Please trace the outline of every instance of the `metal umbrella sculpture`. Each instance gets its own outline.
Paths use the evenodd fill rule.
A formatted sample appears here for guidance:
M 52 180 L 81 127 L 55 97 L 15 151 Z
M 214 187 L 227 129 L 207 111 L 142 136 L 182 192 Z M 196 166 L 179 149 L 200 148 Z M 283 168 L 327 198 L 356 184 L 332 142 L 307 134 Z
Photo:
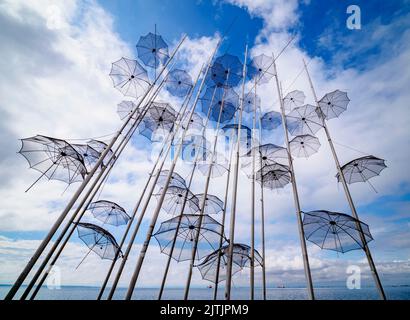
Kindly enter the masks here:
M 277 128 L 281 125 L 281 114 L 275 111 L 271 111 L 266 113 L 261 117 L 261 129 L 264 130 L 273 130 Z
M 173 186 L 181 188 L 186 188 L 186 184 L 185 179 L 182 178 L 178 173 L 174 172 L 172 172 L 168 186 L 171 187 Z M 169 170 L 163 170 L 158 173 L 157 185 L 161 188 L 165 187 L 167 183 L 167 179 L 168 175 L 170 172 Z
M 339 117 L 339 115 L 345 111 L 350 100 L 347 95 L 347 93 L 339 90 L 334 91 L 326 94 L 322 99 L 318 101 L 319 107 L 322 114 L 327 121 L 333 118 Z
M 106 149 L 108 149 L 108 145 L 104 142 L 99 140 L 92 139 L 87 142 L 88 147 L 89 146 L 101 154 L 103 154 Z M 101 167 L 104 166 L 106 167 L 114 162 L 115 157 L 114 153 L 112 149 L 109 149 L 108 152 L 104 158 L 103 163 L 102 161 Z
M 254 112 L 254 108 L 259 109 L 261 105 L 261 98 L 257 95 L 251 92 L 248 92 L 245 96 L 243 111 L 247 113 L 251 113 Z
M 78 236 L 86 245 L 90 250 L 81 261 L 77 267 L 78 268 L 88 255 L 92 251 L 101 257 L 101 259 L 107 259 L 111 260 L 116 259 L 121 256 L 121 254 L 118 256 L 119 247 L 114 237 L 106 230 L 96 225 L 89 223 L 77 223 L 77 228 Z
M 318 138 L 314 136 L 307 134 L 306 135 L 302 135 L 294 137 L 290 142 L 290 146 L 291 154 L 296 157 L 303 157 L 307 158 L 318 151 L 321 145 Z
M 192 214 L 198 211 L 199 201 L 197 197 L 190 191 L 188 189 L 175 186 L 170 186 L 167 190 L 165 196 L 164 203 L 163 201 L 162 209 L 168 213 L 174 215 L 180 213 L 183 206 L 184 206 L 184 213 Z M 187 207 L 184 204 L 184 200 L 186 196 L 188 203 Z M 156 197 L 160 197 L 162 193 L 157 193 L 159 194 L 155 194 Z
M 206 214 L 217 214 L 223 211 L 224 202 L 216 196 L 214 195 L 207 194 L 206 196 L 203 194 L 195 194 L 198 199 L 199 203 L 202 203 L 204 195 L 205 199 L 204 204 L 205 202 L 203 213 Z
M 214 219 L 207 215 L 202 216 L 194 214 L 183 214 L 182 217 L 175 217 L 169 220 L 162 222 L 160 227 L 154 235 L 160 246 L 161 252 L 169 255 L 171 246 L 172 245 L 175 233 L 177 232 L 177 236 L 172 255 L 172 258 L 179 262 L 191 259 L 193 247 L 195 244 L 196 237 L 199 237 L 195 258 L 198 261 L 218 248 L 219 242 L 219 238 L 221 235 L 222 225 Z
M 222 113 L 220 118 L 220 122 L 224 123 L 231 120 L 236 112 L 239 101 L 239 97 L 237 93 L 231 88 L 218 87 L 209 87 L 205 92 L 201 98 L 202 111 L 204 114 L 208 114 L 208 110 L 211 109 L 210 114 L 210 120 L 216 121 L 218 120 L 221 107 L 222 103 L 223 103 Z
M 289 112 L 298 107 L 301 107 L 304 103 L 306 97 L 304 93 L 302 91 L 298 90 L 293 90 L 295 91 L 290 92 L 283 98 L 283 102 L 285 111 Z
M 277 164 L 267 165 L 263 167 L 256 172 L 256 180 L 264 187 L 271 189 L 277 189 L 282 188 L 286 185 L 291 181 L 291 176 L 289 168 L 287 166 L 275 163 Z
M 305 232 L 306 239 L 323 249 L 332 250 L 343 253 L 353 250 L 364 249 L 365 245 L 373 239 L 367 224 L 359 221 L 351 216 L 342 213 L 326 211 L 327 210 L 315 210 L 317 211 L 304 212 L 303 224 Z M 364 235 L 365 243 L 362 242 L 361 233 Z M 358 224 L 360 224 L 360 228 L 358 228 Z
M 286 148 L 278 146 L 269 142 L 268 144 L 264 144 L 253 148 L 253 151 L 251 150 L 242 157 L 242 166 L 246 167 L 250 165 L 252 161 L 252 152 L 255 152 L 256 161 L 255 162 L 257 166 L 258 170 L 266 166 L 275 164 L 280 163 L 287 159 L 288 156 Z
M 238 57 L 230 54 L 225 54 L 215 59 L 215 63 L 218 67 L 217 71 L 219 74 L 218 78 L 223 79 L 222 84 L 223 86 L 234 87 L 239 84 L 242 78 L 242 64 Z M 216 70 L 211 70 L 211 72 L 216 72 Z
M 249 62 L 247 71 L 247 75 L 250 79 L 254 79 L 258 84 L 268 83 L 272 78 L 275 74 L 272 57 L 270 57 L 264 54 L 262 54 L 255 57 Z
M 202 278 L 211 282 L 216 283 L 226 280 L 226 274 L 228 261 L 227 256 L 227 252 L 229 249 L 229 245 L 225 245 L 210 254 L 197 266 L 200 271 Z M 233 264 L 232 275 L 240 271 L 245 267 L 250 267 L 251 255 L 251 250 L 250 246 L 243 244 L 233 244 Z M 263 266 L 263 260 L 258 251 L 255 249 L 255 266 Z
M 75 182 L 82 181 L 87 173 L 83 158 L 69 143 L 64 140 L 39 135 L 29 138 L 21 139 L 22 146 L 18 153 L 20 153 L 28 162 L 31 168 L 42 173 L 39 177 L 26 191 L 30 190 L 42 177 L 46 177 L 49 180 L 57 180 L 65 182 L 69 185 Z
M 153 68 L 157 68 L 161 64 L 165 64 L 169 58 L 168 46 L 161 36 L 150 32 L 146 36 L 141 36 L 136 46 L 139 59 L 147 66 Z
M 192 78 L 191 77 L 186 71 L 178 69 L 173 69 L 168 75 L 167 79 L 165 80 L 166 84 L 165 86 L 168 91 L 173 95 L 179 97 L 185 97 L 193 86 Z
M 130 216 L 126 213 L 125 209 L 120 206 L 112 201 L 104 200 L 99 200 L 91 203 L 88 207 L 89 212 L 97 219 L 105 224 L 109 224 L 115 226 L 126 225 L 130 219 Z
M 187 162 L 190 162 L 198 157 L 198 161 L 202 161 L 206 160 L 209 152 L 210 142 L 201 134 L 189 134 L 182 142 L 178 141 L 179 142 L 174 145 L 177 146 L 182 143 L 181 159 Z
M 89 145 L 85 144 L 71 144 L 72 147 L 81 155 L 88 173 L 90 171 L 91 171 L 95 164 L 98 160 L 101 155 L 101 152 L 99 152 L 93 148 Z
M 371 156 L 366 156 L 355 159 L 347 163 L 340 168 L 344 176 L 347 183 L 350 184 L 358 182 L 368 182 L 375 192 L 376 190 L 374 187 L 369 181 L 372 177 L 378 176 L 382 170 L 386 168 L 385 160 L 369 155 Z M 340 174 L 338 173 L 336 176 L 339 182 L 341 182 Z
M 124 57 L 119 60 L 113 63 L 110 74 L 109 74 L 113 82 L 114 87 L 118 89 L 123 95 L 132 97 L 136 99 L 143 95 L 147 91 L 150 86 L 150 83 L 147 72 L 139 63 L 137 60 L 129 59 Z
M 356 208 L 349 189 L 348 184 L 342 171 L 338 157 L 325 120 L 337 116 L 347 108 L 348 101 L 347 94 L 337 90 L 327 95 L 319 101 L 316 94 L 306 63 L 303 61 L 306 73 L 317 108 L 316 112 L 320 115 L 322 123 L 335 163 L 336 167 L 344 189 L 345 195 L 353 216 L 358 221 L 360 221 Z M 365 237 L 363 232 L 360 232 L 361 240 L 364 245 L 364 249 L 369 266 L 377 289 L 381 299 L 386 301 L 386 296 L 372 256 L 369 247 L 367 246 Z M 359 222 L 357 225 L 359 230 L 362 228 Z
M 137 107 L 135 103 L 131 101 L 126 101 L 124 100 L 117 105 L 117 113 L 121 120 L 124 120 L 128 118 L 133 112 Z M 139 113 L 138 112 L 133 116 L 136 120 L 139 116 Z
M 287 126 L 289 131 L 293 136 L 309 134 L 314 135 L 323 127 L 321 118 L 317 112 L 317 108 L 311 105 L 303 105 L 305 106 L 298 107 L 294 109 L 286 115 Z

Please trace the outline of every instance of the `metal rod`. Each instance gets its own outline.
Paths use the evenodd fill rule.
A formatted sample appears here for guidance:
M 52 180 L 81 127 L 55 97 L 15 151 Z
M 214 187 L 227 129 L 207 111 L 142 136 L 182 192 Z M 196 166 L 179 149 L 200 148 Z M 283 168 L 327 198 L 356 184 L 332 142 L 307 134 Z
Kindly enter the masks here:
M 306 64 L 304 60 L 303 61 L 305 69 L 309 82 L 317 107 L 323 123 L 323 127 L 325 131 L 328 142 L 335 162 L 336 167 L 340 177 L 349 206 L 353 215 L 356 220 L 356 225 L 359 230 L 360 235 L 363 246 L 371 271 L 375 284 L 381 299 L 386 301 L 386 296 L 380 279 L 374 262 L 369 248 L 366 242 L 363 231 L 361 226 L 359 217 L 355 206 L 348 186 L 344 175 L 342 171 L 338 157 L 326 123 L 325 118 L 321 110 L 313 84 Z
M 4 300 L 11 300 L 15 295 L 29 273 L 62 223 L 69 212 L 75 203 L 90 181 L 97 170 L 102 164 L 104 159 L 116 141 L 137 111 L 139 106 L 151 91 L 158 79 L 171 61 L 186 38 L 186 35 L 184 35 L 169 59 L 166 63 L 158 76 L 151 85 L 141 99 L 134 111 L 129 116 L 120 129 L 103 152 L 91 171 L 83 181 L 59 217 L 55 222 L 50 230 L 28 263 L 23 270 L 6 296 Z
M 147 250 L 155 227 L 156 222 L 160 212 L 170 181 L 182 148 L 182 142 L 178 148 L 174 159 L 169 170 L 169 174 L 168 174 L 164 188 L 163 188 L 159 199 L 151 220 L 146 237 L 141 250 L 134 272 L 130 281 L 126 295 L 126 300 L 130 300 L 136 284 L 145 256 Z M 215 49 L 207 64 L 206 71 L 204 75 L 193 106 L 192 107 L 189 118 L 187 122 L 188 124 L 191 120 L 197 103 L 201 92 L 213 58 L 218 48 L 219 48 L 220 42 L 219 42 Z M 187 131 L 188 125 L 184 129 L 181 139 L 181 143 L 184 139 Z
M 301 209 L 296 180 L 295 171 L 293 165 L 293 160 L 291 155 L 288 131 L 285 115 L 285 111 L 284 106 L 276 65 L 276 63 L 273 55 L 272 54 L 276 86 L 280 103 L 281 115 L 286 145 L 291 178 L 293 193 L 294 203 L 296 211 L 300 241 L 304 266 L 305 276 L 307 283 L 308 296 L 311 301 L 315 299 L 312 280 L 308 256 L 305 238 L 301 213 Z
M 234 234 L 235 228 L 236 210 L 236 206 L 238 183 L 239 163 L 240 141 L 240 132 L 241 128 L 243 107 L 244 99 L 244 91 L 246 79 L 246 67 L 247 59 L 248 45 L 246 45 L 245 50 L 244 62 L 243 67 L 242 78 L 242 95 L 241 104 L 239 112 L 238 128 L 237 139 L 236 152 L 234 160 L 234 173 L 233 188 L 232 201 L 230 223 L 230 230 L 229 243 L 228 258 L 227 273 L 225 291 L 225 299 L 230 300 L 231 289 L 232 271 L 232 260 L 233 254 Z

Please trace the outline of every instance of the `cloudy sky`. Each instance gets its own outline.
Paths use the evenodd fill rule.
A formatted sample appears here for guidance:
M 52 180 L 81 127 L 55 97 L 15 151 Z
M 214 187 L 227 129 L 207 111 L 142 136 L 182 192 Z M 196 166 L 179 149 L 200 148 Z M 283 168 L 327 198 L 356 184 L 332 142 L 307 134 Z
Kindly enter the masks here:
M 409 1 L 354 1 L 361 9 L 361 30 L 351 30 L 346 27 L 348 1 L 279 0 L 179 1 L 75 1 L 21 1 L 1 0 L 0 9 L 0 85 L 0 162 L 0 284 L 9 284 L 13 282 L 75 190 L 76 184 L 64 192 L 66 186 L 62 182 L 41 180 L 28 194 L 23 191 L 38 177 L 38 172 L 29 169 L 26 160 L 16 153 L 20 147 L 20 138 L 41 134 L 68 139 L 73 142 L 92 137 L 110 138 L 122 123 L 116 114 L 116 105 L 125 98 L 113 88 L 109 74 L 112 62 L 122 57 L 136 58 L 135 45 L 140 36 L 157 29 L 172 49 L 185 32 L 188 36 L 176 58 L 177 63 L 195 77 L 222 34 L 233 23 L 219 52 L 236 54 L 243 62 L 245 44 L 249 44 L 250 56 L 278 54 L 291 37 L 295 39 L 278 60 L 278 72 L 285 93 L 297 89 L 305 91 L 307 103 L 314 103 L 306 76 L 302 71 L 302 59 L 307 60 L 318 96 L 337 89 L 347 91 L 351 101 L 345 113 L 328 123 L 342 164 L 367 153 L 386 159 L 387 169 L 371 181 L 377 193 L 367 184 L 355 184 L 350 187 L 361 219 L 368 224 L 375 240 L 369 244 L 382 280 L 386 285 L 409 284 L 410 266 L 410 164 L 409 129 L 410 73 L 407 68 L 410 61 Z M 266 265 L 269 285 L 305 286 L 304 276 L 291 189 L 289 185 L 279 191 L 265 192 L 266 211 L 267 257 Z M 335 179 L 336 169 L 322 129 L 317 135 L 321 142 L 320 151 L 308 159 L 295 159 L 295 169 L 303 211 L 323 209 L 350 213 L 342 188 Z M 100 197 L 117 202 L 130 211 L 138 199 L 152 165 L 147 159 L 152 149 L 147 139 L 139 136 L 134 138 L 110 176 Z M 357 251 L 344 254 L 322 251 L 312 243 L 308 243 L 314 285 L 344 284 L 346 280 L 346 266 L 360 265 L 365 285 L 372 286 L 364 253 Z M 91 253 L 79 269 L 74 269 L 88 250 L 75 235 L 58 263 L 63 285 L 100 285 L 110 263 Z M 241 172 L 239 187 L 236 242 L 250 243 L 250 182 Z M 166 258 L 153 240 L 137 286 L 158 287 L 160 280 L 151 274 L 162 274 Z M 156 202 L 152 200 L 121 282 L 125 286 L 134 265 Z M 264 111 L 279 110 L 275 87 L 273 81 L 258 88 Z M 180 286 L 185 280 L 188 263 L 171 263 L 168 286 Z M 210 192 L 223 198 L 226 175 L 211 181 Z M 234 286 L 245 286 L 249 283 L 247 270 L 234 277 Z M 198 193 L 203 191 L 205 178 L 197 174 L 191 191 Z M 157 99 L 169 101 L 176 107 L 180 102 L 164 91 Z M 190 167 L 180 162 L 176 169 L 186 178 Z M 193 280 L 195 286 L 206 286 L 195 269 Z M 120 240 L 124 227 L 109 230 Z M 159 222 L 171 217 L 162 211 Z M 257 206 L 257 228 L 261 227 L 259 210 Z M 261 275 L 258 269 L 255 280 L 260 284 Z M 275 142 L 283 140 L 278 130 Z M 260 249 L 259 231 L 256 246 Z

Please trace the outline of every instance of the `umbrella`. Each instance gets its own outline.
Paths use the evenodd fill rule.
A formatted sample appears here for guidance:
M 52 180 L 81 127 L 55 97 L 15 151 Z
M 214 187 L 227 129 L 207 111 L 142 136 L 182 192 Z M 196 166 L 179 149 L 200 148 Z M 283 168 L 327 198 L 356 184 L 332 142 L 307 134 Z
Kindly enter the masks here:
M 191 77 L 186 71 L 178 69 L 175 69 L 170 72 L 167 77 L 165 81 L 166 85 L 166 89 L 173 95 L 178 97 L 182 97 L 186 96 L 189 92 L 193 85 L 192 79 Z
M 108 145 L 106 143 L 99 140 L 93 139 L 89 140 L 86 144 L 101 154 L 108 148 Z M 113 160 L 114 162 L 115 156 L 112 150 L 110 149 L 104 158 L 103 162 L 101 166 L 103 167 L 104 165 L 105 167 L 111 162 L 112 164 Z
M 202 112 L 208 116 L 209 108 L 211 108 L 209 118 L 214 121 L 217 121 L 219 118 L 219 114 L 221 110 L 221 106 L 223 102 L 222 112 L 220 122 L 224 123 L 232 119 L 237 109 L 239 102 L 239 96 L 233 89 L 229 88 L 207 88 L 201 99 Z
M 209 255 L 197 266 L 201 274 L 203 279 L 210 281 L 214 283 L 222 281 L 226 279 L 226 275 L 228 260 L 229 244 L 223 246 Z M 232 274 L 237 273 L 245 267 L 249 267 L 251 259 L 251 248 L 247 245 L 237 243 L 239 244 L 233 244 L 232 265 Z M 254 256 L 255 266 L 263 265 L 263 260 L 257 250 L 254 250 Z M 217 270 L 219 264 L 219 270 L 218 279 L 216 279 Z
M 137 98 L 144 94 L 148 89 L 150 85 L 147 72 L 138 62 L 138 61 L 126 58 L 121 58 L 121 59 L 113 63 L 111 70 L 109 74 L 113 82 L 114 87 L 124 94 L 126 96 Z
M 131 101 L 121 101 L 117 106 L 117 113 L 121 120 L 124 120 L 128 118 L 136 108 L 137 106 Z M 139 116 L 139 112 L 138 111 L 135 113 L 133 118 L 135 119 Z
M 243 111 L 247 113 L 251 113 L 260 108 L 261 104 L 261 98 L 253 93 L 252 92 L 248 92 L 244 97 L 244 102 Z
M 303 106 L 305 98 L 305 94 L 301 91 L 299 90 L 295 90 L 290 92 L 283 98 L 284 106 L 285 111 L 290 111 L 297 107 Z
M 223 201 L 216 196 L 214 195 L 207 194 L 205 200 L 205 205 L 202 214 L 217 214 L 223 211 L 223 207 L 224 205 Z M 203 200 L 204 195 L 203 193 L 201 194 L 196 194 L 196 196 L 201 207 Z
M 190 117 L 190 113 L 188 113 L 184 114 L 181 121 L 182 123 L 182 127 L 184 130 L 187 125 L 188 127 L 188 129 L 191 130 L 195 130 L 202 131 L 203 127 L 204 129 L 204 124 L 202 116 L 201 116 L 196 112 L 195 111 L 192 115 L 191 119 Z
M 347 95 L 347 93 L 339 90 L 335 90 L 335 91 L 328 93 L 318 102 L 320 110 L 326 120 L 338 117 L 341 113 L 345 111 L 350 100 Z
M 274 69 L 273 58 L 263 54 L 262 54 L 255 57 L 248 63 L 247 74 L 250 79 L 255 79 L 259 85 L 261 84 L 269 82 L 271 78 L 275 75 Z
M 371 156 L 366 156 L 355 159 L 347 163 L 341 167 L 341 171 L 342 171 L 345 178 L 346 182 L 350 184 L 358 182 L 368 182 L 373 188 L 375 190 L 368 180 L 374 177 L 379 175 L 381 171 L 387 167 L 385 164 L 385 160 L 378 158 L 374 156 L 370 155 Z M 339 182 L 341 182 L 339 172 L 336 176 Z
M 161 36 L 150 32 L 146 36 L 141 36 L 136 46 L 138 55 L 138 57 L 145 65 L 149 67 L 156 68 L 161 64 L 165 64 L 169 57 L 168 46 Z
M 267 130 L 273 130 L 277 128 L 281 125 L 282 121 L 281 115 L 279 112 L 273 111 L 271 111 L 264 114 L 263 115 L 260 120 L 261 122 L 261 128 Z
M 27 191 L 44 176 L 50 180 L 57 180 L 65 182 L 69 184 L 83 180 L 87 172 L 83 158 L 69 143 L 64 140 L 38 135 L 33 137 L 21 139 L 22 145 L 19 153 L 26 158 L 31 168 L 40 172 L 41 174 L 39 178 L 26 190 Z
M 210 144 L 203 135 L 199 134 L 190 134 L 185 137 L 182 144 L 181 157 L 184 160 L 189 161 L 193 161 L 198 157 L 197 161 L 202 161 L 206 159 L 209 152 Z M 180 141 L 176 143 L 177 147 L 181 142 Z
M 90 146 L 86 144 L 71 144 L 72 147 L 81 155 L 88 173 L 91 171 L 101 155 L 102 154 Z
M 291 181 L 291 175 L 288 167 L 277 163 L 276 164 L 268 165 L 264 166 L 256 172 L 255 179 L 264 187 L 271 189 L 275 189 L 282 188 L 286 185 Z
M 250 128 L 245 125 L 241 124 L 240 128 L 241 132 L 240 135 L 241 145 L 245 144 L 247 152 L 251 147 L 252 143 L 252 132 Z M 224 125 L 221 129 L 229 139 L 233 138 L 234 142 L 231 142 L 230 145 L 235 145 L 233 144 L 237 141 L 238 129 L 238 124 L 226 124 L 228 125 Z
M 176 120 L 176 111 L 172 108 L 170 104 L 166 103 L 156 102 L 152 102 L 149 108 L 145 119 L 148 119 L 145 124 L 147 128 L 153 132 L 159 129 L 170 132 L 173 128 Z
M 95 218 L 101 221 L 105 224 L 109 224 L 115 226 L 126 225 L 130 219 L 130 217 L 122 207 L 115 203 L 111 201 L 105 200 L 99 200 L 94 202 L 93 202 L 88 206 L 87 210 L 89 210 Z
M 210 253 L 216 250 L 219 246 L 220 238 L 222 234 L 223 226 L 208 215 L 184 214 L 162 222 L 158 230 L 154 235 L 160 246 L 161 252 L 169 255 L 170 253 L 175 236 L 177 233 L 174 249 L 172 254 L 172 258 L 179 262 L 191 259 L 193 248 L 195 244 L 195 240 L 199 231 L 199 235 L 195 259 L 199 260 Z
M 363 249 L 365 245 L 373 239 L 369 229 L 368 225 L 348 215 L 342 213 L 326 211 L 327 210 L 315 210 L 317 211 L 304 212 L 303 226 L 306 239 L 324 249 L 332 250 L 344 253 L 352 250 Z M 363 232 L 363 237 L 365 244 L 362 241 L 361 232 Z
M 182 213 L 182 209 L 184 206 L 184 212 L 189 214 L 197 212 L 199 204 L 197 197 L 190 191 L 186 188 L 183 188 L 175 186 L 169 186 L 166 191 L 164 200 L 162 205 L 162 209 L 168 213 L 173 215 L 174 214 L 178 214 Z M 163 192 L 159 192 L 161 193 L 155 194 L 155 196 L 160 197 Z M 183 203 L 187 202 L 187 204 Z
M 206 81 L 207 86 L 212 87 L 216 86 L 217 87 L 221 87 L 226 86 L 226 81 L 228 76 L 229 75 L 225 73 L 225 69 L 224 68 L 220 63 L 216 63 L 214 62 L 210 68 L 208 74 L 207 72 Z
M 281 147 L 274 144 L 268 143 L 269 144 L 264 144 L 253 148 L 244 155 L 242 159 L 242 167 L 248 167 L 252 162 L 252 155 L 255 151 L 255 162 L 258 168 L 267 166 L 268 165 L 276 164 L 277 162 L 286 159 L 287 161 L 288 157 L 286 148 Z
M 218 68 L 218 79 L 222 79 L 225 77 L 224 85 L 230 87 L 234 87 L 239 84 L 240 80 L 242 79 L 243 65 L 237 56 L 234 56 L 230 54 L 225 54 L 215 59 L 215 64 L 220 65 Z M 215 73 L 217 71 L 213 70 L 211 71 Z
M 317 152 L 318 152 L 320 145 L 319 139 L 317 137 L 307 134 L 305 135 L 300 135 L 293 138 L 290 142 L 290 151 L 293 156 L 298 157 L 304 157 L 306 158 Z
M 211 155 L 207 154 L 208 158 L 202 161 L 198 162 L 198 168 L 201 173 L 206 176 L 208 175 L 209 170 L 210 166 L 212 166 L 211 171 L 211 177 L 215 178 L 218 177 L 222 176 L 228 169 L 228 162 L 226 158 L 222 155 L 220 154 L 215 154 Z
M 288 130 L 293 136 L 308 134 L 315 135 L 322 127 L 322 121 L 317 112 L 316 113 L 317 108 L 313 106 L 308 104 L 303 106 L 296 108 L 287 114 L 286 118 Z
M 178 174 L 179 173 L 173 172 L 170 179 L 169 186 L 175 186 L 181 188 L 186 188 L 186 184 L 185 180 Z M 159 176 L 156 183 L 160 188 L 165 187 L 166 181 L 169 174 L 169 170 L 162 170 L 159 174 Z
M 77 267 L 78 268 L 88 255 L 92 250 L 103 259 L 113 260 L 117 257 L 122 257 L 122 254 L 118 245 L 114 237 L 106 230 L 96 225 L 89 223 L 77 223 L 77 228 L 78 236 L 87 246 L 90 250 L 89 251 L 82 260 Z M 117 253 L 120 252 L 120 254 Z

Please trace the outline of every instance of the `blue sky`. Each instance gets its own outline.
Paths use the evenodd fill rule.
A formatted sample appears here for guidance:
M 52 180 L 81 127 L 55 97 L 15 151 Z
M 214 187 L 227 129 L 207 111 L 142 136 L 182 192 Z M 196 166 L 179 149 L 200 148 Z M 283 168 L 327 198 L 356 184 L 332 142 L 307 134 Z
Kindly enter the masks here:
M 6 262 L 0 282 L 10 283 L 29 255 L 28 247 L 33 250 L 68 199 L 75 187 L 61 197 L 61 185 L 44 182 L 27 195 L 21 190 L 37 176 L 28 170 L 24 160 L 16 157 L 17 139 L 39 133 L 67 137 L 90 137 L 114 132 L 120 123 L 115 114 L 115 105 L 123 98 L 112 87 L 108 74 L 111 63 L 123 56 L 136 56 L 135 45 L 140 35 L 155 31 L 153 25 L 171 46 L 186 32 L 191 40 L 186 64 L 194 67 L 211 52 L 216 33 L 222 33 L 235 21 L 220 51 L 238 55 L 242 61 L 245 43 L 249 44 L 252 54 L 279 52 L 288 38 L 296 33 L 297 39 L 278 61 L 279 72 L 286 88 L 300 71 L 302 57 L 311 62 L 310 66 L 319 96 L 338 88 L 347 90 L 352 100 L 346 113 L 329 124 L 343 163 L 360 154 L 340 144 L 385 158 L 389 167 L 373 181 L 378 193 L 374 193 L 368 185 L 352 185 L 351 189 L 362 220 L 368 223 L 375 237 L 371 247 L 387 283 L 408 283 L 410 251 L 410 178 L 408 170 L 409 152 L 408 109 L 410 77 L 408 69 L 409 45 L 409 1 L 355 1 L 362 11 L 362 29 L 353 31 L 346 28 L 346 8 L 351 1 L 290 1 L 272 0 L 255 2 L 244 0 L 216 1 L 147 1 L 139 0 L 58 3 L 64 13 L 62 28 L 54 30 L 46 27 L 49 16 L 46 6 L 6 1 L 0 23 L 11 35 L 2 35 L 6 50 L 1 53 L 2 61 L 10 61 L 10 65 L 1 62 L 0 69 L 20 88 L 24 88 L 24 97 L 11 86 L 9 78 L 0 78 L 4 88 L 0 93 L 8 98 L 9 105 L 0 102 L 0 112 L 4 120 L 0 124 L 4 154 L 1 159 L 4 163 L 0 176 L 5 183 L 0 190 L 0 195 L 6 202 L 0 214 L 0 240 L 5 242 L 1 256 Z M 269 203 L 268 218 L 271 277 L 273 285 L 282 282 L 304 285 L 301 266 L 295 218 L 290 189 L 267 195 Z M 348 212 L 341 186 L 337 186 L 334 180 L 335 169 L 322 131 L 319 135 L 322 145 L 320 153 L 308 160 L 297 159 L 296 168 L 304 210 L 331 209 Z M 136 161 L 148 147 L 145 138 L 137 138 L 120 167 L 130 169 L 128 173 L 116 172 L 107 185 L 106 196 L 116 198 L 130 211 L 149 167 Z M 339 264 L 357 263 L 365 265 L 361 251 L 338 255 L 309 246 L 317 282 L 342 281 L 345 271 Z M 264 110 L 275 108 L 276 94 L 269 85 L 259 88 Z M 68 274 L 67 284 L 98 284 L 100 280 L 90 276 L 84 268 L 79 275 L 79 280 Z M 69 265 L 82 255 L 81 242 L 74 236 L 72 249 L 64 261 Z M 300 89 L 306 93 L 308 102 L 313 103 L 306 78 L 301 75 L 289 90 Z M 243 242 L 249 242 L 248 217 L 244 215 L 239 226 Z M 43 50 L 34 49 L 22 39 L 29 32 Z M 153 249 L 153 264 L 163 265 L 163 258 Z M 244 187 L 241 202 L 245 212 L 249 202 Z M 217 180 L 211 190 L 217 194 L 224 180 Z M 44 72 L 38 73 L 37 66 L 48 66 Z M 136 242 L 140 245 L 144 236 L 142 232 Z M 20 248 L 25 252 L 24 257 L 18 257 Z M 142 229 L 146 229 L 149 220 L 145 220 Z M 113 230 L 119 238 L 122 230 Z M 199 180 L 195 190 L 202 190 Z M 18 172 L 17 176 L 11 177 L 9 172 Z

